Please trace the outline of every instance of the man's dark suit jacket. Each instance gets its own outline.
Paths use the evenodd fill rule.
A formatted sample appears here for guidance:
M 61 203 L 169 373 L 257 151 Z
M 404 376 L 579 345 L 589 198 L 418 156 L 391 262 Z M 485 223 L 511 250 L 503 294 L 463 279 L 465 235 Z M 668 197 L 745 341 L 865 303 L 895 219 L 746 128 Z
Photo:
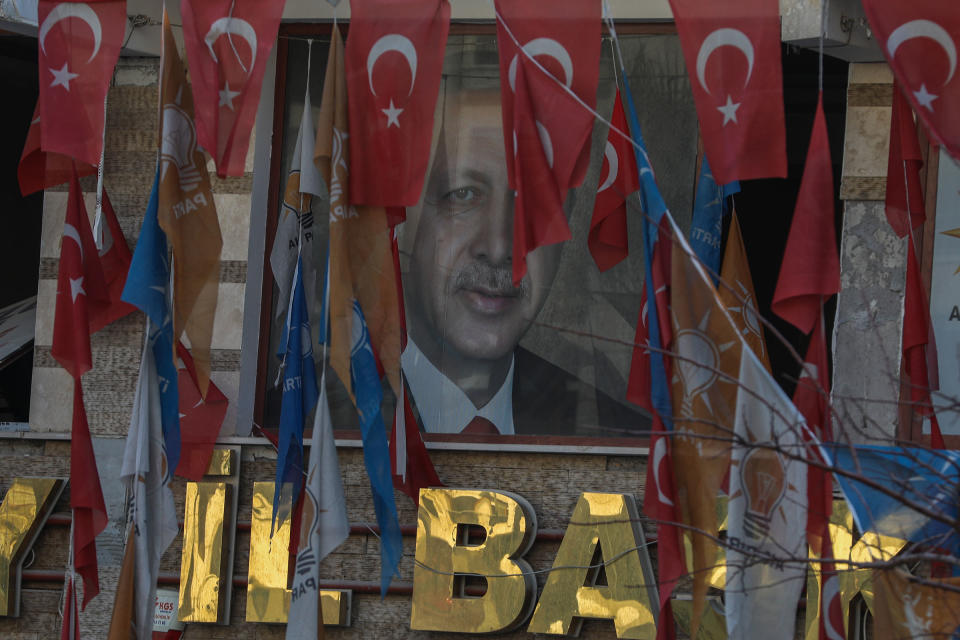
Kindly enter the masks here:
M 596 437 L 630 437 L 647 435 L 651 427 L 651 418 L 640 410 L 617 401 L 593 386 L 583 382 L 555 365 L 525 349 L 518 347 L 515 353 L 513 408 L 516 435 L 544 435 Z M 596 415 L 596 420 L 577 422 L 578 414 Z M 588 410 L 577 412 L 582 405 Z
M 602 437 L 632 437 L 647 436 L 651 427 L 650 417 L 642 410 L 620 402 L 522 347 L 515 349 L 515 361 L 512 402 L 513 406 L 515 435 Z M 345 390 L 335 375 L 328 377 L 328 393 L 333 422 L 339 428 L 359 428 L 356 411 Z M 389 423 L 394 414 L 395 398 L 388 385 L 384 384 L 383 416 L 385 423 Z M 414 412 L 417 413 L 417 399 L 411 395 Z M 596 416 L 596 419 L 578 419 L 578 415 Z M 387 432 L 392 431 L 392 424 L 386 424 Z

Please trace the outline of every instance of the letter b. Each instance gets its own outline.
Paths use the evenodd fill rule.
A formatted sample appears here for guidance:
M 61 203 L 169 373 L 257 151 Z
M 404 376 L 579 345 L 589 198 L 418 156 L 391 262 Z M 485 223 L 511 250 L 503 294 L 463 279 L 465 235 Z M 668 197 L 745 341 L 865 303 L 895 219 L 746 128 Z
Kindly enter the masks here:
M 536 534 L 536 517 L 530 505 L 521 497 L 510 493 L 478 490 L 433 488 L 421 490 L 416 546 L 411 624 L 412 629 L 480 634 L 511 630 L 523 623 L 531 612 L 536 583 L 529 566 L 521 557 L 527 552 Z M 487 590 L 480 596 L 468 596 L 458 584 L 457 576 L 484 576 Z M 473 545 L 469 535 L 470 526 L 482 529 L 487 536 Z

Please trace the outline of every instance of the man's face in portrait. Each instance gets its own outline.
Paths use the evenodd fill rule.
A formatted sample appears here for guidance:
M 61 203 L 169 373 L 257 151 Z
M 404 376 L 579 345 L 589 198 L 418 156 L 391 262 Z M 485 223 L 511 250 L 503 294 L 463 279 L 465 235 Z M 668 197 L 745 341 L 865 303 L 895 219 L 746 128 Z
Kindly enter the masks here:
M 528 273 L 518 288 L 512 285 L 512 268 L 514 195 L 508 184 L 499 94 L 495 89 L 450 91 L 440 95 L 443 105 L 437 116 L 443 118 L 421 202 L 409 210 L 408 232 L 415 234 L 404 284 L 410 335 L 423 352 L 437 364 L 482 360 L 495 361 L 510 355 L 541 309 L 557 269 L 561 245 L 540 248 L 527 256 Z

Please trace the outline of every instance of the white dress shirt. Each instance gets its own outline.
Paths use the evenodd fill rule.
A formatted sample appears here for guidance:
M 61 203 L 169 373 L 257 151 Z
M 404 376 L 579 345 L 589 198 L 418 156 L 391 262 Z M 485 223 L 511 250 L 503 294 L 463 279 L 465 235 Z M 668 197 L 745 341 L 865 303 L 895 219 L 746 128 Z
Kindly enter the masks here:
M 437 368 L 433 364 L 416 345 L 411 338 L 401 356 L 401 364 L 425 430 L 430 433 L 460 433 L 478 415 L 492 422 L 503 436 L 515 434 L 512 407 L 514 363 L 512 356 L 509 370 L 499 390 L 483 407 L 478 408 L 462 390 Z

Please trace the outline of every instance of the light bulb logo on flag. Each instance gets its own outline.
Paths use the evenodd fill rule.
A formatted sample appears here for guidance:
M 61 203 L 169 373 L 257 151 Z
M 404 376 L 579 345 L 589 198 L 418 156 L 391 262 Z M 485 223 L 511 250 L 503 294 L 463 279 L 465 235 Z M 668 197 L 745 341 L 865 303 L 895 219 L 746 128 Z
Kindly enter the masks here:
M 197 137 L 192 118 L 177 104 L 171 104 L 164 105 L 163 116 L 161 150 L 161 180 L 165 179 L 167 173 L 171 166 L 177 170 L 181 190 L 185 192 L 193 191 L 202 181 L 201 173 L 194 160 L 197 149 Z
M 772 448 L 776 443 L 753 443 L 740 464 L 740 471 L 742 486 L 746 499 L 746 510 L 744 524 L 744 532 L 753 539 L 763 539 L 768 535 L 771 517 L 785 495 L 786 483 L 786 472 L 780 454 Z
M 757 344 L 760 348 L 760 352 L 756 355 L 763 357 L 764 346 L 763 335 L 759 318 L 756 310 L 757 305 L 752 291 L 741 282 L 738 279 L 735 284 L 739 290 L 738 296 L 740 304 L 726 307 L 728 312 L 734 316 L 738 316 L 741 324 L 743 328 L 741 332 L 744 337 L 752 335 L 758 338 Z
M 716 370 L 720 359 L 719 350 L 712 340 L 702 331 L 694 330 L 684 330 L 677 333 L 675 340 L 675 345 L 678 355 L 676 371 L 684 388 L 682 410 L 684 417 L 691 417 L 693 413 L 693 401 L 704 393 L 718 378 Z M 710 409 L 708 399 L 705 395 L 704 400 Z

